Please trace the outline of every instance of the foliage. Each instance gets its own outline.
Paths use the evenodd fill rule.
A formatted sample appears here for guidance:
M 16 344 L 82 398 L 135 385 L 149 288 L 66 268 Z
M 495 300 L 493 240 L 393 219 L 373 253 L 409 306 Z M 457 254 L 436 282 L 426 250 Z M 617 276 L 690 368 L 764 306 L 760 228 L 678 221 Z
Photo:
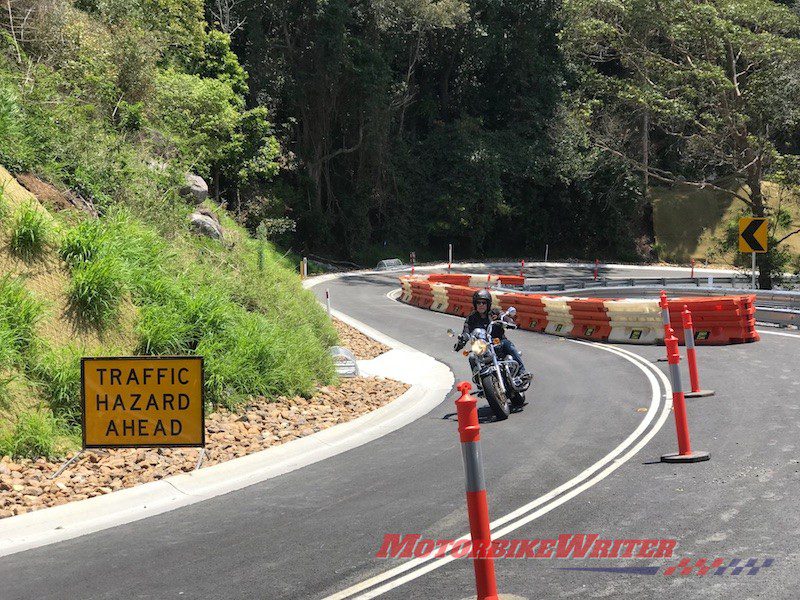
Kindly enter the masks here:
M 80 424 L 81 413 L 80 400 L 80 386 L 81 376 L 80 359 L 83 353 L 82 349 L 72 346 L 68 346 L 56 349 L 47 349 L 39 352 L 31 366 L 32 375 L 39 384 L 43 395 L 54 415 L 70 425 Z
M 248 92 L 247 81 L 247 73 L 240 64 L 236 55 L 231 49 L 231 40 L 229 35 L 217 30 L 210 30 L 204 38 L 204 51 L 202 55 L 197 61 L 193 69 L 196 74 L 204 78 L 216 79 L 228 84 L 234 93 L 242 97 Z
M 106 254 L 96 257 L 89 261 L 78 264 L 73 270 L 69 291 L 69 298 L 74 310 L 80 315 L 81 319 L 100 327 L 105 327 L 116 317 L 125 287 L 125 273 L 121 261 L 111 254 Z
M 17 458 L 24 458 L 35 459 L 40 457 L 49 458 L 56 456 L 58 438 L 63 432 L 63 427 L 60 421 L 48 412 L 38 411 L 40 412 L 26 412 L 19 414 L 13 427 L 10 431 L 0 434 L 0 455 L 7 455 Z
M 800 19 L 791 9 L 768 0 L 737 0 L 725 3 L 687 3 L 676 0 L 658 3 L 599 4 L 588 0 L 572 0 L 566 4 L 567 19 L 563 37 L 565 50 L 577 70 L 579 102 L 583 104 L 594 144 L 607 154 L 623 159 L 650 180 L 718 190 L 743 203 L 753 216 L 776 216 L 777 207 L 769 206 L 762 189 L 762 181 L 791 162 L 781 161 L 786 153 L 795 153 L 800 94 L 796 75 L 800 66 Z M 759 255 L 762 287 L 771 287 L 770 274 L 780 271 L 783 251 Z
M 169 132 L 170 140 L 180 154 L 193 157 L 196 167 L 203 173 L 209 173 L 213 164 L 220 162 L 235 131 L 238 118 L 238 110 L 241 106 L 240 99 L 227 84 L 215 79 L 205 79 L 198 76 L 169 70 L 160 74 L 156 82 L 157 91 L 149 110 L 149 119 L 164 131 Z
M 0 326 L 7 332 L 6 343 L 11 342 L 12 347 L 19 351 L 25 350 L 34 336 L 34 327 L 43 314 L 44 307 L 26 288 L 23 281 L 10 275 L 10 273 L 0 277 Z
M 36 209 L 32 204 L 28 203 L 19 208 L 14 215 L 11 226 L 10 248 L 17 255 L 26 258 L 37 257 L 43 250 L 50 238 L 52 233 L 50 224 L 45 216 L 44 212 Z
M 106 226 L 98 220 L 86 220 L 68 231 L 63 238 L 59 250 L 60 257 L 71 267 L 75 267 L 83 263 L 89 262 L 100 255 L 104 245 L 107 241 L 108 237 Z

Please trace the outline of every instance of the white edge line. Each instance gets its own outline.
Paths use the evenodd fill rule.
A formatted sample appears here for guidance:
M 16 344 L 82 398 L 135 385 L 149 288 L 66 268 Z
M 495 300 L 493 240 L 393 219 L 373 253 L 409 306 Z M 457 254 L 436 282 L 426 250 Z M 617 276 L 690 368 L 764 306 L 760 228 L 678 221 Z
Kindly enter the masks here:
M 632 363 L 644 373 L 651 385 L 652 393 L 650 409 L 647 415 L 632 433 L 611 452 L 575 477 L 533 501 L 492 522 L 489 526 L 494 529 L 516 519 L 520 519 L 497 531 L 493 531 L 493 536 L 500 537 L 544 515 L 592 486 L 606 477 L 636 454 L 660 430 L 669 414 L 671 403 L 671 387 L 668 379 L 662 372 L 641 357 L 629 351 L 608 345 L 574 340 L 568 340 L 579 344 L 602 349 L 622 357 Z M 324 600 L 343 600 L 412 569 L 416 570 L 357 597 L 357 600 L 365 600 L 378 596 L 444 565 L 456 559 L 448 556 L 426 564 L 435 557 L 425 557 L 413 559 L 328 597 Z M 662 396 L 660 387 L 653 373 L 659 376 L 664 386 L 664 407 L 654 427 L 623 457 L 614 459 L 639 437 L 653 419 Z M 522 516 L 547 501 L 551 502 L 527 516 Z M 578 485 L 597 471 L 604 468 L 601 472 L 582 484 Z M 562 496 L 558 496 L 571 488 L 575 488 Z M 467 534 L 458 539 L 468 539 Z

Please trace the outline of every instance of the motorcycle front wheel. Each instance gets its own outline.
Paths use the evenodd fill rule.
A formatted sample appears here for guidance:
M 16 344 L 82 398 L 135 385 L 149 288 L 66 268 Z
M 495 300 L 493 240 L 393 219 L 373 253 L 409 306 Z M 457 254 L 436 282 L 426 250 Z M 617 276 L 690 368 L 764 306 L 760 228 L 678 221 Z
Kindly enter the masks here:
M 492 375 L 486 375 L 481 381 L 485 397 L 497 420 L 500 421 L 507 419 L 510 414 L 510 405 L 508 399 L 502 390 L 496 377 Z

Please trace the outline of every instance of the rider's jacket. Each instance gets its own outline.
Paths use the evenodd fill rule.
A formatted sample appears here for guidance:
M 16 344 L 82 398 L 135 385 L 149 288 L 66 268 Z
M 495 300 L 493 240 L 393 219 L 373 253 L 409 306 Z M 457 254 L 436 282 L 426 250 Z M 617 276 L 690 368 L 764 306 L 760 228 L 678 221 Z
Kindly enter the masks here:
M 482 315 L 476 311 L 474 311 L 466 318 L 462 334 L 463 337 L 468 337 L 473 330 L 477 328 L 487 329 L 490 325 L 491 321 L 488 314 Z M 492 338 L 496 338 L 503 339 L 505 336 L 504 327 L 495 325 L 489 333 Z

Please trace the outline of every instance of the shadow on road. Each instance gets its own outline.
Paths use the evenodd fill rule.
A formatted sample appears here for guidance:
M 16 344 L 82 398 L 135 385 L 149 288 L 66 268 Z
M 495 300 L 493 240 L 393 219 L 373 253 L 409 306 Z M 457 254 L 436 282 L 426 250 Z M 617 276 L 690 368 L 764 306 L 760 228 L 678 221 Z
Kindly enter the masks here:
M 483 406 L 478 408 L 478 419 L 480 424 L 496 422 L 496 419 L 492 410 L 489 406 Z M 453 422 L 457 422 L 457 413 L 454 412 L 443 415 L 442 420 L 448 420 Z M 521 407 L 517 409 L 512 409 L 512 412 L 519 412 L 523 410 Z

